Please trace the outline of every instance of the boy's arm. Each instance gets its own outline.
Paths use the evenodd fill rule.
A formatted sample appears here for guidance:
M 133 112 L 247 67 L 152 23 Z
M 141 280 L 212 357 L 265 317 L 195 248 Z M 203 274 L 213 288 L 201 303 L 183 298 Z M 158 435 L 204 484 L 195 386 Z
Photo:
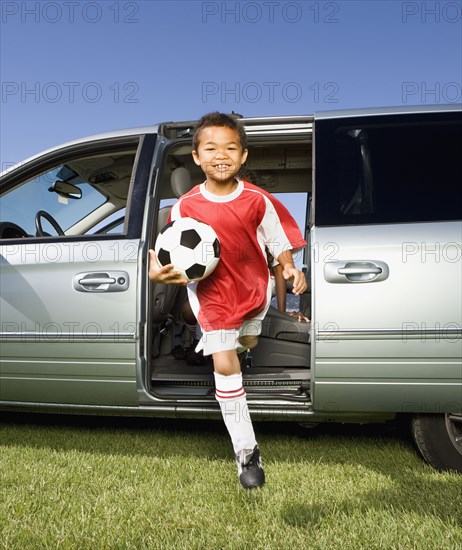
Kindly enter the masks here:
M 154 250 L 150 249 L 149 251 L 150 259 L 148 276 L 151 281 L 159 283 L 179 285 L 183 286 L 189 282 L 186 278 L 181 278 L 180 272 L 175 270 L 173 264 L 169 264 L 165 266 L 161 267 L 159 264 Z
M 286 311 L 286 282 L 283 276 L 283 270 L 282 265 L 278 264 L 273 266 L 273 270 L 275 283 L 276 296 L 277 300 L 278 310 L 284 312 Z
M 293 258 L 291 250 L 286 250 L 279 255 L 277 259 L 283 269 L 283 276 L 285 280 L 293 279 L 293 294 L 300 295 L 307 289 L 307 285 L 305 275 L 301 270 L 297 269 L 294 265 Z

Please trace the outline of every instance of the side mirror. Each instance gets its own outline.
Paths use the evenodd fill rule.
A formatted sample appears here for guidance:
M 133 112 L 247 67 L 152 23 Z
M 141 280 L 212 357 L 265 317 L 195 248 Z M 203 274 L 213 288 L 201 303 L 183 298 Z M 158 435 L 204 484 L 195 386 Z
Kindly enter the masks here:
M 82 196 L 82 190 L 77 186 L 70 183 L 58 180 L 47 190 L 50 192 L 54 192 L 63 197 L 70 199 L 80 199 Z

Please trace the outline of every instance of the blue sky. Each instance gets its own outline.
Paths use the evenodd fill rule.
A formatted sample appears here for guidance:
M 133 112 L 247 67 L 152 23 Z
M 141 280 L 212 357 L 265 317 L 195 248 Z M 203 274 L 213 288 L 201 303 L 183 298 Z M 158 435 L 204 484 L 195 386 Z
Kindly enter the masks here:
M 126 0 L 80 1 L 30 1 L 2 0 L 1 5 L 1 126 L 0 159 L 2 168 L 52 146 L 93 133 L 169 120 L 191 120 L 211 110 L 234 111 L 247 116 L 309 114 L 318 111 L 345 108 L 462 102 L 462 1 L 305 1 L 219 2 Z

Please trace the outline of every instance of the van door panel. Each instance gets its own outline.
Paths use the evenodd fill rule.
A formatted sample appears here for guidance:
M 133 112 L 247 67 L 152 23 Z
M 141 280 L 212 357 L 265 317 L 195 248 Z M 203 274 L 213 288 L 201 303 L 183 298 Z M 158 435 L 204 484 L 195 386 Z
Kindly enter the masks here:
M 136 401 L 136 305 L 137 265 L 136 256 L 129 261 L 114 261 L 114 251 L 121 242 L 113 241 L 83 242 L 68 243 L 54 241 L 52 245 L 60 262 L 49 262 L 51 244 L 32 244 L 8 245 L 0 247 L 2 262 L 2 354 L 0 400 L 111 405 L 133 405 Z M 97 266 L 98 271 L 112 271 L 120 266 L 129 275 L 130 283 L 124 292 L 115 293 L 79 292 L 72 285 L 74 276 Z M 133 239 L 132 244 L 137 251 L 138 241 Z M 71 253 L 70 262 L 62 260 Z
M 422 123 L 422 114 L 404 119 L 397 117 L 317 121 L 315 133 L 316 167 L 314 203 L 315 226 L 312 230 L 312 253 L 314 326 L 314 406 L 317 410 L 431 412 L 460 411 L 462 407 L 462 309 L 461 260 L 462 222 L 453 220 L 460 216 L 460 208 L 454 207 L 461 187 L 456 175 L 460 163 L 458 147 L 462 141 L 462 118 L 460 113 L 445 114 L 444 118 L 433 114 Z M 364 272 L 342 271 L 346 267 L 365 267 Z
M 316 228 L 312 235 L 315 250 L 321 251 L 318 259 L 314 261 L 314 313 L 316 337 L 315 405 L 320 408 L 335 401 L 339 410 L 401 410 L 404 405 L 407 410 L 415 405 L 418 409 L 438 407 L 442 410 L 461 408 L 462 380 L 460 322 L 462 298 L 460 284 L 450 284 L 460 280 L 461 270 L 454 244 L 460 241 L 461 225 L 458 221 L 429 224 L 328 228 Z M 335 284 L 325 280 L 325 265 L 337 259 L 322 251 L 331 250 L 333 242 L 337 248 L 336 255 L 340 260 L 377 258 L 389 266 L 389 275 L 386 280 L 377 282 L 357 282 L 350 284 Z M 425 251 L 439 249 L 440 253 L 426 255 Z M 427 247 L 421 251 L 422 243 Z

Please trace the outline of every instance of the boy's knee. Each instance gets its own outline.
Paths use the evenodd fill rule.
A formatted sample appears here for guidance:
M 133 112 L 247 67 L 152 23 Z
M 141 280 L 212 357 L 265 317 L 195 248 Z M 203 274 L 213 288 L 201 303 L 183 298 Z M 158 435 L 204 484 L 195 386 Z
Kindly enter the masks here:
M 240 371 L 240 366 L 239 361 L 235 352 L 221 352 L 213 354 L 214 370 L 217 373 L 222 375 L 227 376 L 234 374 L 238 374 Z
M 244 347 L 248 349 L 252 349 L 256 347 L 258 343 L 258 336 L 254 335 L 243 335 L 238 338 L 239 343 Z

